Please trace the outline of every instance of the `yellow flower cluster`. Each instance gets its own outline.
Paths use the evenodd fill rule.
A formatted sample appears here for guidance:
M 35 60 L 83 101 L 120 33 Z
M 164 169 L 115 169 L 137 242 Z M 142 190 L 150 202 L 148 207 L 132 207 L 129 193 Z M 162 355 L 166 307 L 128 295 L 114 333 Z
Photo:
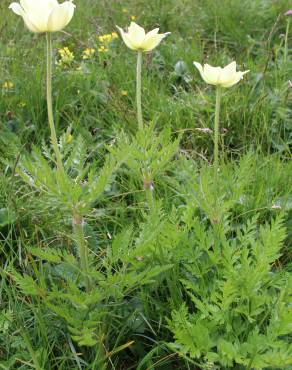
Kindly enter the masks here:
M 2 86 L 3 89 L 8 90 L 13 88 L 14 86 L 14 84 L 10 81 L 5 81 Z
M 91 48 L 86 48 L 83 52 L 82 58 L 85 60 L 90 59 L 94 56 L 95 52 L 95 49 Z
M 104 53 L 108 51 L 108 46 L 113 40 L 118 38 L 118 36 L 117 32 L 111 32 L 113 33 L 106 34 L 99 36 L 98 37 L 99 43 L 100 41 L 100 45 L 98 49 L 98 50 L 100 53 Z
M 58 54 L 59 52 L 60 59 L 57 64 L 61 66 L 65 65 L 69 65 L 73 62 L 74 58 L 74 54 L 72 53 L 68 47 L 63 47 L 65 48 L 58 49 Z
M 117 32 L 112 32 L 112 33 L 99 36 L 98 38 L 101 43 L 108 43 L 112 41 L 117 38 L 118 38 L 118 36 Z

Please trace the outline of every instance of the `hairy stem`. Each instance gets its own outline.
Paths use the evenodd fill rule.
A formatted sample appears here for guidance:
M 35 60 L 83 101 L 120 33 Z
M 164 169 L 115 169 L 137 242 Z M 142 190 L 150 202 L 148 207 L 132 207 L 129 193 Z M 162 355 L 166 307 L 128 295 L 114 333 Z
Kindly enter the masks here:
M 137 113 L 138 127 L 140 130 L 143 129 L 143 125 L 142 106 L 142 97 L 141 99 L 142 91 L 141 93 L 142 85 L 142 51 L 138 51 L 137 60 L 136 79 L 136 97 L 137 109 Z
M 219 165 L 219 126 L 220 110 L 221 90 L 222 89 L 218 86 L 217 85 L 216 94 L 216 98 L 215 117 L 214 138 L 214 166 L 215 174 L 217 174 Z
M 58 145 L 55 127 L 54 123 L 52 103 L 52 46 L 51 33 L 48 32 L 47 35 L 47 104 L 48 120 L 51 133 L 51 141 L 55 155 L 57 164 L 59 171 L 64 172 L 64 170 L 62 162 L 61 155 Z
M 284 49 L 285 47 L 284 54 L 284 62 L 286 63 L 288 55 L 288 37 L 289 33 L 290 19 L 288 18 L 287 23 L 285 35 L 285 44 Z M 289 17 L 291 16 L 287 16 Z

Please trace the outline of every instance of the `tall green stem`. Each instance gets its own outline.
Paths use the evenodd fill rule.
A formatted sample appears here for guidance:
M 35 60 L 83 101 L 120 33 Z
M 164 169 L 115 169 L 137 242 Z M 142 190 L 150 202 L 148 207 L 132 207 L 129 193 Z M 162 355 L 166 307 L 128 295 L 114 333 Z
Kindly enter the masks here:
M 137 56 L 136 80 L 136 96 L 137 110 L 138 130 L 142 130 L 144 126 L 143 124 L 142 105 L 142 51 L 138 51 Z M 146 195 L 146 199 L 150 211 L 153 209 L 154 205 L 154 198 L 153 191 L 154 191 L 153 187 L 152 178 L 150 174 L 149 174 L 147 170 L 144 176 L 144 188 Z
M 141 93 L 142 85 L 142 51 L 138 51 L 137 59 L 136 78 L 136 94 L 137 112 L 138 126 L 140 130 L 143 129 L 143 125 L 142 106 L 142 97 L 141 99 L 142 91 Z
M 219 165 L 219 129 L 220 109 L 221 93 L 221 89 L 218 85 L 217 87 L 216 92 L 216 98 L 215 117 L 214 137 L 214 166 L 215 174 L 217 174 Z
M 51 133 L 51 141 L 56 158 L 57 164 L 58 169 L 62 172 L 64 172 L 64 170 L 62 162 L 61 155 L 58 145 L 55 127 L 54 123 L 52 103 L 52 46 L 51 33 L 49 32 L 45 35 L 47 35 L 47 105 L 48 117 L 49 125 Z
M 286 64 L 288 53 L 288 37 L 289 33 L 290 19 L 288 18 L 287 23 L 285 37 L 285 44 L 284 57 L 284 61 Z M 287 16 L 289 17 L 291 16 Z
M 82 217 L 76 214 L 74 215 L 73 216 L 73 228 L 75 240 L 76 244 L 77 244 L 80 262 L 80 267 L 82 272 L 84 273 L 85 277 L 86 290 L 89 291 L 91 288 L 91 284 L 90 279 L 88 276 L 89 269 L 88 252 L 88 248 L 84 233 L 84 225 Z

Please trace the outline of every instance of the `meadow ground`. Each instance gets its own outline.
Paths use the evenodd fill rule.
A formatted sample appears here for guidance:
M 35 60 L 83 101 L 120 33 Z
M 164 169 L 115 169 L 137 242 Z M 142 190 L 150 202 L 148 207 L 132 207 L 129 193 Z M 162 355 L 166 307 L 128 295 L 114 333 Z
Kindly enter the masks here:
M 164 370 L 179 369 L 292 369 L 291 251 L 292 231 L 292 81 L 291 43 L 292 15 L 284 15 L 292 6 L 288 0 L 75 0 L 76 12 L 66 30 L 53 34 L 53 102 L 55 121 L 65 172 L 62 176 L 55 167 L 47 116 L 46 89 L 46 37 L 27 31 L 21 18 L 8 9 L 10 1 L 0 0 L 0 271 L 0 369 L 69 369 Z M 117 34 L 116 25 L 126 28 L 133 20 L 148 30 L 159 27 L 162 32 L 172 32 L 154 51 L 144 54 L 142 84 L 144 128 L 138 130 L 135 105 L 136 85 L 135 81 L 136 53 L 128 49 Z M 213 166 L 213 147 L 215 88 L 203 81 L 192 61 L 224 66 L 236 59 L 239 71 L 250 70 L 241 82 L 231 88 L 223 90 L 220 119 L 220 170 L 215 174 Z

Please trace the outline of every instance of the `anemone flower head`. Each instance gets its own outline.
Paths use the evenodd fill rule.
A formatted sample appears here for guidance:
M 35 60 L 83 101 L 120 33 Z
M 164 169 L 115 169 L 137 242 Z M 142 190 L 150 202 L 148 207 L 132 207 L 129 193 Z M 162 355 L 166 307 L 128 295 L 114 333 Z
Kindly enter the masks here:
M 25 23 L 29 30 L 36 33 L 49 32 L 54 32 L 59 31 L 66 27 L 71 20 L 74 14 L 75 6 L 72 1 L 73 0 L 66 1 L 61 4 L 59 4 L 57 0 L 20 0 L 20 3 L 14 2 L 10 4 L 9 8 L 16 14 L 22 17 Z
M 249 70 L 242 72 L 236 70 L 236 62 L 234 61 L 223 68 L 219 67 L 214 67 L 208 64 L 204 64 L 204 66 L 197 62 L 194 62 L 194 64 L 199 71 L 204 81 L 209 84 L 219 86 L 226 88 L 230 87 L 238 83 Z
M 156 28 L 151 31 L 147 33 L 145 32 L 144 28 L 143 28 L 134 22 L 131 22 L 130 26 L 129 26 L 127 31 L 125 31 L 121 28 L 117 26 L 117 27 L 126 46 L 132 50 L 146 52 L 150 51 L 157 47 L 160 43 L 166 36 L 170 34 L 169 32 L 167 33 L 159 34 L 159 28 Z

